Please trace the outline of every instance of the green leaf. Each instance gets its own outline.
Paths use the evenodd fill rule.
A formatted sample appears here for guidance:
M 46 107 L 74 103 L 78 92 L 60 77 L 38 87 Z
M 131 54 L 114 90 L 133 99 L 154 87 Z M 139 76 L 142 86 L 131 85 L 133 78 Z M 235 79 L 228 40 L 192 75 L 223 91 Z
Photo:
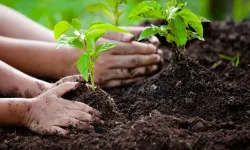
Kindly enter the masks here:
M 76 30 L 80 31 L 82 26 L 81 22 L 77 19 L 75 18 L 73 19 L 72 20 L 72 27 Z
M 101 11 L 102 11 L 113 20 L 114 19 L 114 15 L 112 11 L 110 11 L 108 7 L 106 5 L 102 4 L 94 4 L 92 5 L 91 5 L 85 8 L 86 11 L 91 12 L 95 12 L 100 10 Z
M 78 39 L 74 39 L 68 42 L 68 45 L 72 47 L 78 48 L 82 50 L 84 48 L 84 44 L 81 42 L 79 38 Z
M 189 10 L 188 9 L 184 9 L 182 10 L 178 13 L 192 28 L 197 32 L 199 36 L 203 38 L 203 27 L 200 19 L 193 13 Z
M 181 46 L 185 46 L 186 42 L 187 42 L 187 38 L 186 25 L 182 17 L 178 16 L 177 16 L 173 18 L 172 18 L 169 23 L 170 23 L 170 26 L 172 34 L 174 38 L 175 44 L 176 42 L 177 47 Z
M 95 50 L 97 53 L 101 53 L 107 50 L 114 48 L 116 45 L 117 44 L 109 43 L 105 43 L 107 44 L 102 44 L 97 46 Z
M 86 81 L 87 83 L 89 80 L 89 71 L 90 61 L 90 57 L 87 53 L 83 53 L 85 54 L 80 55 L 77 62 L 78 69 L 81 74 Z
M 117 1 L 119 0 L 106 0 L 113 8 L 117 5 Z
M 105 34 L 105 30 L 101 30 L 97 29 L 98 30 L 91 30 L 85 33 L 85 39 L 87 43 L 87 51 L 89 51 L 93 50 L 93 49 L 95 46 L 97 40 Z
M 240 54 L 238 54 L 235 56 L 235 60 L 236 59 L 234 63 L 235 67 L 238 67 L 240 62 Z
M 175 7 L 177 5 L 177 1 L 176 0 L 172 0 L 166 3 L 167 10 L 168 9 L 171 7 Z
M 164 19 L 166 15 L 165 10 L 164 12 L 162 7 L 158 2 L 154 1 L 144 1 L 140 3 L 131 11 L 130 15 L 129 13 L 129 18 L 143 17 L 144 18 L 155 18 Z
M 235 57 L 232 57 L 228 56 L 218 53 L 217 54 L 218 56 L 223 59 L 230 61 L 234 61 Z
M 204 17 L 198 16 L 202 23 L 203 22 L 212 22 Z
M 166 40 L 168 41 L 166 42 L 173 43 L 175 39 L 174 38 L 171 34 L 167 34 Z
M 138 41 L 140 41 L 153 35 L 158 34 L 156 33 L 160 32 L 160 28 L 156 26 L 152 26 L 152 27 L 146 29 L 141 33 L 139 38 Z
M 68 44 L 68 42 L 72 40 L 74 37 L 67 36 L 63 36 L 59 38 L 57 42 L 56 47 L 58 49 Z
M 205 40 L 204 38 L 199 36 L 198 33 L 190 31 L 189 29 L 187 32 L 187 36 L 189 40 L 196 39 L 198 39 L 202 41 L 206 41 Z
M 98 23 L 95 23 L 91 25 L 90 26 L 88 30 L 90 31 L 93 30 L 100 30 L 111 31 L 118 32 L 127 33 L 131 33 L 128 31 L 118 27 L 111 24 L 100 22 L 96 22 Z
M 70 25 L 67 21 L 63 21 L 59 22 L 59 23 L 55 25 L 54 30 L 54 37 L 56 41 L 62 34 L 63 34 L 68 30 L 69 30 L 71 26 Z
M 126 11 L 127 10 L 123 10 L 118 13 L 118 18 L 122 16 Z

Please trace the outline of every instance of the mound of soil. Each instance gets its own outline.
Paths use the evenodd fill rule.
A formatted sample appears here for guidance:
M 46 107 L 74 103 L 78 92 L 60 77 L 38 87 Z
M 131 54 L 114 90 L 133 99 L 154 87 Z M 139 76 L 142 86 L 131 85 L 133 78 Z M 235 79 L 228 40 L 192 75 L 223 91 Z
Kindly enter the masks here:
M 190 149 L 199 150 L 203 149 L 232 150 L 245 150 L 250 149 L 250 73 L 249 65 L 250 63 L 250 19 L 240 23 L 236 23 L 232 21 L 222 22 L 216 22 L 205 25 L 205 42 L 195 41 L 189 42 L 187 49 L 189 58 L 187 61 L 176 64 L 172 63 L 166 63 L 163 70 L 157 74 L 144 80 L 129 86 L 112 89 L 106 89 L 107 94 L 99 88 L 95 94 L 83 84 L 76 92 L 65 94 L 63 98 L 84 102 L 97 109 L 103 113 L 103 120 L 107 123 L 102 126 L 97 126 L 94 130 L 78 132 L 74 131 L 67 137 L 43 136 L 33 133 L 25 129 L 13 129 L 0 128 L 0 149 L 91 149 L 135 149 L 155 150 L 164 149 L 183 150 Z M 239 67 L 233 67 L 229 61 L 223 60 L 216 55 L 219 52 L 225 55 L 234 56 L 238 51 L 241 55 L 241 61 Z M 169 54 L 167 49 L 169 45 L 163 42 L 165 50 L 165 58 L 169 62 Z M 218 61 L 222 62 L 216 69 L 210 67 Z M 162 24 L 162 20 L 155 23 Z

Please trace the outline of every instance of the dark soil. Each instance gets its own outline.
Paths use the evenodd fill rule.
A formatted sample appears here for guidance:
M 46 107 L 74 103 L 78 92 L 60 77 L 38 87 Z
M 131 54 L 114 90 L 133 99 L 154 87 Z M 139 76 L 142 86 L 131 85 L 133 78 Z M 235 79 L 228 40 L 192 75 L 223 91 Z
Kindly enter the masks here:
M 233 150 L 246 150 L 250 149 L 250 44 L 250 20 L 238 23 L 232 21 L 222 22 L 216 22 L 204 25 L 205 29 L 205 42 L 193 41 L 188 44 L 187 51 L 190 58 L 187 61 L 176 64 L 172 63 L 166 63 L 162 71 L 155 75 L 135 84 L 117 89 L 107 89 L 108 94 L 99 89 L 94 93 L 83 85 L 75 92 L 69 93 L 63 97 L 83 102 L 99 110 L 103 113 L 102 118 L 106 123 L 102 126 L 96 126 L 93 131 L 72 132 L 68 137 L 42 136 L 31 132 L 26 129 L 6 129 L 0 128 L 0 149 L 75 149 L 107 149 L 156 150 L 163 149 L 184 150 L 188 149 L 199 150 L 209 150 L 213 149 L 222 150 L 226 149 Z M 218 52 L 230 56 L 235 56 L 238 51 L 241 55 L 241 61 L 238 68 L 232 66 L 231 62 L 224 60 L 217 56 Z M 167 49 L 169 45 L 162 41 L 165 52 L 165 62 L 172 62 L 169 59 L 169 54 Z M 223 62 L 215 69 L 210 66 L 219 61 Z M 161 24 L 162 20 L 156 23 Z

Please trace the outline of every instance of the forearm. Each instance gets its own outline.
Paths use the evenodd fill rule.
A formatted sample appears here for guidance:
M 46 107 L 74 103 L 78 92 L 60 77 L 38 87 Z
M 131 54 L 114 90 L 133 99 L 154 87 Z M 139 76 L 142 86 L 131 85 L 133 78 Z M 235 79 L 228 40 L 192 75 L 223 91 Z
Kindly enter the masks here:
M 76 69 L 72 67 L 73 61 L 77 62 L 78 55 L 80 55 L 80 51 L 76 50 L 75 51 L 68 47 L 65 47 L 59 50 L 56 49 L 55 43 L 51 43 L 38 41 L 25 40 L 17 39 L 2 37 L 0 35 L 0 60 L 1 60 L 18 69 L 27 74 L 38 77 L 46 77 L 58 79 L 67 75 L 65 72 L 70 69 Z
M 30 103 L 33 102 L 29 99 L 15 98 L 0 98 L 0 126 L 17 125 L 22 125 L 24 121 L 26 113 L 32 108 L 29 107 L 31 107 Z
M 5 97 L 34 97 L 38 95 L 43 91 L 47 89 L 51 86 L 53 86 L 51 84 L 37 79 L 27 75 L 19 71 L 5 63 L 1 61 L 0 62 L 0 95 L 4 96 Z M 0 106 L 1 108 L 1 104 Z
M 21 14 L 5 6 L 0 4 L 0 35 L 14 38 L 26 39 L 31 40 L 36 40 L 52 42 L 54 41 L 53 36 L 53 32 L 50 30 L 44 27 L 33 21 Z

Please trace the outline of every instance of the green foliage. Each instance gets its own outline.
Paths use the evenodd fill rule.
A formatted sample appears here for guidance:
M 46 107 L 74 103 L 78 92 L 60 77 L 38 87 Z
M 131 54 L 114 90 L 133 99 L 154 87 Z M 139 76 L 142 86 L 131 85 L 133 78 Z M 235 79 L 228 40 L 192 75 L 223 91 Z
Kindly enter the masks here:
M 118 26 L 119 24 L 119 19 L 125 12 L 125 10 L 123 10 L 119 11 L 119 6 L 124 3 L 125 5 L 127 2 L 127 0 L 106 0 L 109 5 L 110 6 L 108 6 L 104 4 L 94 4 L 89 6 L 85 8 L 86 11 L 91 12 L 101 11 L 105 13 L 114 23 L 114 25 Z
M 249 15 L 250 11 L 250 0 L 234 0 L 233 9 L 233 16 L 234 20 L 239 21 L 240 21 L 244 19 Z
M 197 16 L 189 10 L 185 8 L 187 4 L 188 3 L 183 3 L 177 4 L 176 0 L 172 0 L 166 3 L 166 8 L 163 8 L 158 2 L 154 1 L 144 1 L 142 2 L 130 13 L 129 18 L 134 18 L 138 17 L 158 19 L 165 19 L 168 23 L 169 24 L 158 27 L 153 26 L 143 31 L 139 38 L 139 40 L 145 39 L 146 38 L 152 35 L 157 34 L 162 35 L 160 36 L 165 36 L 168 42 L 173 43 L 174 43 L 179 47 L 185 46 L 188 40 L 195 38 L 197 38 L 201 40 L 204 40 L 203 36 L 203 32 L 202 21 L 208 21 L 207 19 L 203 18 Z
M 218 54 L 218 58 L 219 57 L 226 60 L 230 61 L 234 67 L 238 67 L 240 62 L 240 54 L 238 53 L 237 55 L 232 57 L 228 56 L 218 53 L 217 56 Z
M 96 43 L 98 39 L 106 33 L 106 31 L 120 32 L 125 33 L 129 33 L 128 31 L 117 27 L 113 25 L 101 22 L 94 23 L 89 26 L 88 30 L 81 30 L 82 26 L 82 25 L 79 20 L 75 19 L 72 19 L 72 23 L 71 24 L 66 21 L 62 21 L 55 25 L 54 32 L 54 36 L 56 40 L 58 40 L 57 44 L 57 48 L 61 48 L 63 46 L 67 45 L 80 49 L 83 53 L 80 55 L 76 64 L 77 64 L 79 72 L 81 73 L 84 79 L 88 82 L 90 76 L 92 85 L 93 91 L 94 89 L 94 74 L 95 62 L 101 53 L 107 50 L 114 48 L 116 45 L 112 43 L 107 43 L 96 46 Z M 67 35 L 67 32 L 71 30 L 72 28 L 73 35 Z

